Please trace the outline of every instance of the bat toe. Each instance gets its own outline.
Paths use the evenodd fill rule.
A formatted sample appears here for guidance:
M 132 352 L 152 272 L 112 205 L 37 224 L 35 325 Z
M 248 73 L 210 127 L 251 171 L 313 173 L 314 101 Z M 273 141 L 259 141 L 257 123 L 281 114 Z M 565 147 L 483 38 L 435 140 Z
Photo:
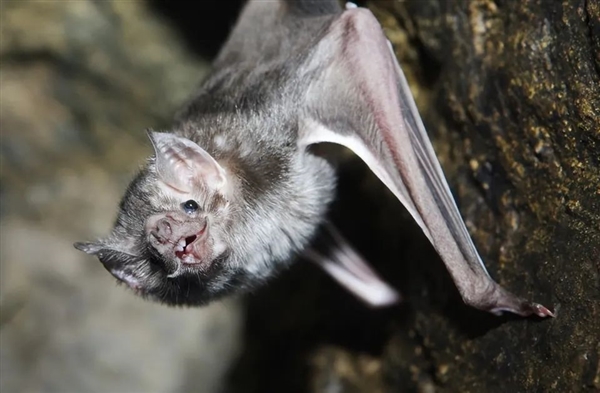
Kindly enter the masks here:
M 541 304 L 534 303 L 531 305 L 532 311 L 532 313 L 542 318 L 550 317 L 554 318 L 555 314 L 550 310 Z

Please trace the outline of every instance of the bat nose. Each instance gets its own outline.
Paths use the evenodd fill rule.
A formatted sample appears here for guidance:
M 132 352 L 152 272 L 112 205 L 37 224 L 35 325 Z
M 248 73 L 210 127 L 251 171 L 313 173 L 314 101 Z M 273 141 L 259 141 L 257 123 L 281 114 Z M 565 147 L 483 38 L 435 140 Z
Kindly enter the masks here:
M 160 220 L 159 220 L 156 228 L 157 234 L 159 238 L 165 239 L 170 237 L 172 233 L 172 229 L 171 225 L 168 220 L 168 219 L 164 218 Z

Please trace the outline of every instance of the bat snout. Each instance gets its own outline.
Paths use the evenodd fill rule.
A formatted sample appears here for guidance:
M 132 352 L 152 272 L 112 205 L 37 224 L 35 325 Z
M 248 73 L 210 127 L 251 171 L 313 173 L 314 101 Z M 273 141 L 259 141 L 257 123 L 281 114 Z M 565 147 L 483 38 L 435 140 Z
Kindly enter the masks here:
M 153 217 L 149 219 L 146 228 L 149 234 L 153 236 L 159 243 L 165 245 L 170 244 L 176 246 L 183 241 L 193 236 L 199 237 L 204 234 L 207 223 L 206 218 L 197 217 L 192 220 L 175 218 L 169 215 L 165 215 L 161 217 Z
M 146 224 L 146 229 L 150 245 L 163 257 L 163 261 L 167 265 L 166 269 L 170 274 L 179 270 L 181 264 L 199 266 L 203 264 L 211 253 L 211 250 L 209 238 L 208 221 L 206 217 L 192 217 L 174 212 L 168 212 L 170 213 L 153 216 L 149 218 Z
M 174 243 L 176 235 L 175 236 L 173 231 L 177 229 L 177 222 L 170 217 L 166 216 L 161 217 L 151 217 L 148 221 L 146 228 L 149 234 L 151 234 L 160 244 Z
M 167 218 L 162 218 L 164 219 L 159 220 L 157 224 L 156 225 L 156 236 L 160 239 L 168 239 L 171 237 L 172 233 L 172 227 Z

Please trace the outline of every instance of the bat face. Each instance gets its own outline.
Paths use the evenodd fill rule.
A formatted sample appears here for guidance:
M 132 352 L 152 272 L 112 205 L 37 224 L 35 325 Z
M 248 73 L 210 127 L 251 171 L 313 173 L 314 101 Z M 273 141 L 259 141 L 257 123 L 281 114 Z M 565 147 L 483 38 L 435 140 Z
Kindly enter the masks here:
M 153 133 L 151 137 L 155 148 L 155 160 L 150 164 L 155 174 L 154 179 L 145 183 L 147 190 L 142 190 L 141 194 L 146 193 L 151 210 L 149 215 L 145 217 L 143 224 L 143 235 L 152 253 L 161 261 L 169 277 L 176 277 L 188 270 L 195 272 L 210 272 L 213 262 L 227 251 L 227 228 L 232 222 L 230 213 L 232 176 L 227 176 L 225 171 L 211 156 L 190 140 L 170 134 Z
M 77 243 L 76 248 L 97 256 L 109 272 L 140 295 L 169 304 L 202 304 L 226 292 L 230 281 L 237 281 L 244 275 L 241 270 L 233 268 L 228 262 L 231 246 L 227 241 L 227 235 L 235 221 L 231 212 L 230 187 L 225 170 L 197 145 L 186 139 L 170 134 L 151 133 L 151 139 L 155 148 L 155 156 L 131 183 L 121 203 L 119 215 L 112 233 L 108 238 L 95 243 Z M 236 282 L 237 288 L 244 285 Z
M 149 192 L 150 210 L 145 217 L 142 223 L 142 238 L 145 246 L 167 274 L 167 278 L 175 278 L 187 272 L 198 274 L 205 274 L 214 269 L 213 264 L 219 258 L 223 259 L 230 247 L 227 243 L 227 228 L 232 225 L 230 203 L 219 193 L 210 194 L 205 190 L 198 192 L 183 192 L 174 190 L 158 179 L 148 185 L 154 190 Z

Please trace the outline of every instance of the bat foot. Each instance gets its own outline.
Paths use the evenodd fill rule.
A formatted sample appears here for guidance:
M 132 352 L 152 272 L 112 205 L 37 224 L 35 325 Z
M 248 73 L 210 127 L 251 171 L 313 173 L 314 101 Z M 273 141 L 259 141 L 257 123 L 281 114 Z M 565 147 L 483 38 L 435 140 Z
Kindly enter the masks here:
M 541 318 L 551 317 L 555 318 L 555 314 L 550 310 L 541 304 L 524 302 L 523 304 L 517 307 L 495 306 L 485 310 L 488 311 L 496 315 L 500 316 L 505 312 L 509 312 L 521 316 L 525 317 L 535 315 Z
M 540 304 L 536 303 L 532 303 L 531 306 L 532 314 L 536 315 L 539 317 L 543 318 L 550 317 L 554 318 L 555 314 L 550 310 L 544 306 Z
M 481 307 L 482 310 L 488 311 L 496 315 L 502 315 L 503 312 L 508 312 L 525 317 L 535 315 L 541 318 L 551 317 L 555 317 L 555 315 L 551 310 L 540 304 L 527 301 L 505 290 L 498 285 L 491 296 L 491 302 L 488 301 L 487 306 Z

